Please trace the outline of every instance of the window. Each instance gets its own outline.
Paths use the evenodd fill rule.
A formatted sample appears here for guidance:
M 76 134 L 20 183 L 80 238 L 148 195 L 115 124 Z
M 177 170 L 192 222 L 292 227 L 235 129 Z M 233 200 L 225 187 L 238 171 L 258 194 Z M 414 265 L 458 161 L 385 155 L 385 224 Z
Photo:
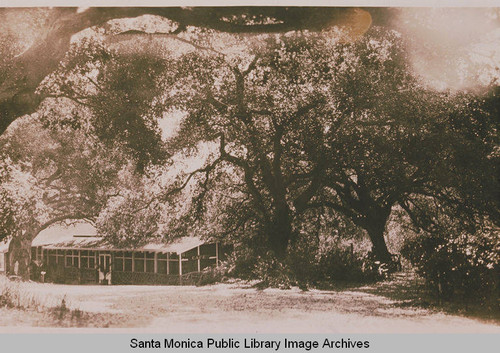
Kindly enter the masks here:
M 31 250 L 31 260 L 34 261 L 38 262 L 40 264 L 42 260 L 42 251 L 41 247 L 32 247 Z
M 66 251 L 65 262 L 65 266 L 68 267 L 79 267 L 79 257 L 78 250 L 68 250 Z
M 56 250 L 56 256 L 57 260 L 55 261 L 59 264 L 63 264 L 64 263 L 65 251 L 66 250 Z
M 136 252 L 134 255 L 134 272 L 143 272 L 154 273 L 155 263 L 154 265 L 155 259 L 155 254 L 153 253 Z M 123 258 L 125 259 L 125 267 L 127 268 L 127 258 Z M 124 255 L 130 254 L 130 264 L 131 262 L 131 253 L 129 252 Z
M 145 272 L 145 254 L 141 252 L 139 252 L 134 254 L 134 271 L 137 272 Z
M 154 264 L 155 254 L 153 253 L 146 253 L 146 257 L 145 264 L 146 272 L 150 273 L 154 273 Z
M 51 265 L 55 265 L 57 262 L 57 251 L 55 250 L 48 250 L 48 264 Z
M 113 270 L 119 272 L 123 272 L 124 268 L 124 259 L 123 252 L 116 252 L 115 254 L 114 252 Z
M 173 253 L 169 253 L 169 259 L 168 263 L 169 269 L 168 273 L 172 275 L 179 275 L 179 258 L 177 254 Z
M 124 252 L 124 271 L 131 272 L 132 272 L 132 252 Z
M 80 262 L 81 268 L 88 268 L 88 251 L 84 250 L 86 251 L 81 251 L 81 255 Z
M 154 271 L 154 264 L 155 258 L 154 253 L 150 253 L 138 252 L 134 254 L 134 272 L 144 272 L 153 273 Z
M 95 269 L 95 251 L 90 251 L 84 250 L 86 251 L 81 251 L 80 257 L 81 263 L 81 268 L 86 268 Z
M 158 253 L 157 256 L 157 272 L 163 274 L 167 274 L 167 268 L 168 254 Z

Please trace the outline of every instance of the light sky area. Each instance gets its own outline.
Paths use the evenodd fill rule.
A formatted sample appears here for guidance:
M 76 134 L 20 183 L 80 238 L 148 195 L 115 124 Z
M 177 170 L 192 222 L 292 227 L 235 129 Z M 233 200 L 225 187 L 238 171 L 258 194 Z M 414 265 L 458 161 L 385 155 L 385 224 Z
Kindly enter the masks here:
M 484 8 L 418 8 L 407 8 L 401 10 L 401 14 L 396 21 L 398 29 L 412 40 L 411 50 L 413 57 L 413 65 L 417 74 L 425 78 L 428 83 L 438 89 L 455 89 L 472 88 L 479 83 L 483 85 L 499 74 L 494 70 L 500 66 L 500 9 Z

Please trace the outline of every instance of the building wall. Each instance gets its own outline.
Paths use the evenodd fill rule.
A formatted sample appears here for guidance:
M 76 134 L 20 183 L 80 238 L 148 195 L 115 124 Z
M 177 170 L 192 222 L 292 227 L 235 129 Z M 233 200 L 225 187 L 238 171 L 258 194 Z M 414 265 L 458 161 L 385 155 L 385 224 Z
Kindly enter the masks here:
M 0 272 L 4 273 L 5 271 L 6 273 L 5 262 L 5 253 L 0 252 Z
M 3 256 L 3 270 L 0 270 L 1 273 L 9 273 L 10 269 L 9 258 L 9 253 L 7 252 L 3 252 L 5 253 L 0 253 L 0 257 Z

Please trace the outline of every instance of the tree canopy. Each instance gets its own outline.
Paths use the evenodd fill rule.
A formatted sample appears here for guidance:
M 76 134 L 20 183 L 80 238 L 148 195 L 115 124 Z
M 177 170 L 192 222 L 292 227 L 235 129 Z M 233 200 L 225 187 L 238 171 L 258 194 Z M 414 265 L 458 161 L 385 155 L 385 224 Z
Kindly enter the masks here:
M 82 129 L 64 126 L 44 126 L 43 119 L 40 114 L 18 120 L 15 126 L 0 138 L 0 144 L 3 155 L 0 166 L 3 172 L 0 193 L 5 201 L 0 207 L 0 221 L 3 225 L 1 237 L 10 240 L 9 250 L 11 263 L 19 261 L 19 274 L 25 277 L 28 273 L 31 242 L 39 232 L 55 223 L 80 219 L 94 220 L 106 203 L 107 198 L 119 192 L 120 175 L 127 173 L 128 160 L 120 149 L 105 146 Z
M 241 243 L 283 259 L 313 229 L 321 227 L 333 233 L 340 219 L 368 234 L 376 257 L 388 263 L 391 259 L 384 237 L 389 216 L 396 207 L 405 211 L 415 227 L 432 233 L 447 217 L 463 219 L 471 234 L 486 223 L 499 225 L 498 146 L 498 82 L 492 79 L 492 86 L 472 91 L 436 90 L 418 75 L 408 39 L 391 27 L 387 10 L 345 8 L 119 8 L 2 10 L 3 17 L 36 15 L 35 28 L 25 30 L 34 40 L 23 43 L 21 32 L 9 31 L 3 39 L 0 84 L 0 127 L 3 160 L 0 171 L 2 208 L 1 225 L 26 247 L 41 228 L 62 218 L 96 218 L 100 228 L 114 244 L 131 246 L 151 238 L 196 232 Z M 179 161 L 190 156 L 199 161 L 181 169 Z M 138 16 L 150 16 L 146 22 L 133 23 Z M 372 20 L 388 25 L 372 27 Z
M 479 191 L 485 188 L 495 191 L 496 157 L 491 156 L 495 148 L 494 119 L 482 102 L 475 97 L 448 92 L 440 92 L 427 88 L 412 71 L 404 42 L 396 32 L 376 28 L 354 43 L 346 43 L 324 35 L 294 33 L 278 36 L 269 36 L 250 42 L 242 55 L 225 54 L 206 45 L 203 49 L 165 58 L 168 71 L 164 77 L 166 90 L 164 108 L 186 113 L 177 134 L 167 142 L 170 154 L 195 152 L 207 143 L 213 146 L 204 166 L 183 176 L 178 183 L 160 194 L 159 200 L 169 201 L 169 197 L 195 180 L 194 197 L 181 222 L 174 225 L 185 229 L 210 229 L 210 235 L 238 237 L 273 251 L 280 259 L 286 255 L 288 246 L 300 237 L 301 230 L 318 217 L 326 217 L 332 211 L 342 215 L 367 232 L 372 242 L 375 255 L 385 261 L 391 261 L 383 235 L 393 207 L 400 204 L 418 223 L 428 216 L 416 212 L 418 200 L 431 200 L 458 212 L 457 205 L 461 205 L 462 216 L 482 210 L 497 216 L 498 208 L 494 197 Z
M 25 45 L 19 45 L 24 51 L 16 54 L 16 50 L 8 50 L 15 53 L 9 57 L 4 68 L 9 68 L 4 73 L 0 88 L 0 134 L 19 116 L 34 112 L 44 97 L 36 92 L 37 87 L 46 76 L 56 69 L 69 49 L 72 36 L 88 28 L 105 25 L 108 21 L 126 18 L 133 18 L 145 15 L 153 15 L 173 21 L 173 27 L 167 34 L 174 36 L 184 32 L 191 26 L 232 33 L 258 33 L 281 32 L 306 29 L 319 30 L 336 26 L 345 26 L 353 36 L 359 36 L 371 25 L 371 16 L 367 11 L 353 8 L 295 8 L 273 7 L 173 8 L 135 8 L 131 7 L 115 8 L 91 8 L 80 11 L 74 7 L 60 8 L 2 9 L 0 14 L 3 24 L 3 34 Z M 23 28 L 18 27 L 15 23 L 27 23 L 30 25 Z M 16 42 L 9 41 L 14 49 Z M 6 43 L 8 38 L 3 38 Z

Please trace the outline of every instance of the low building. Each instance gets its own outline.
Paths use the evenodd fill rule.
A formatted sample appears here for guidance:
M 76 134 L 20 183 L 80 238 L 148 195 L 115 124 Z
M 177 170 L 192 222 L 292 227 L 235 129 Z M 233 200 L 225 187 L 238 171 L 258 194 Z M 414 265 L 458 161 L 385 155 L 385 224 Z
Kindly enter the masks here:
M 105 241 L 102 237 L 98 236 L 94 227 L 86 223 L 80 223 L 76 225 L 65 227 L 51 227 L 41 232 L 32 242 L 31 257 L 32 261 L 31 274 L 32 279 L 37 281 L 78 284 L 192 284 L 197 282 L 205 269 L 218 266 L 219 262 L 224 258 L 223 250 L 219 243 L 206 243 L 197 237 L 188 237 L 177 239 L 170 244 L 156 243 L 150 243 L 140 247 L 132 248 L 118 248 Z

